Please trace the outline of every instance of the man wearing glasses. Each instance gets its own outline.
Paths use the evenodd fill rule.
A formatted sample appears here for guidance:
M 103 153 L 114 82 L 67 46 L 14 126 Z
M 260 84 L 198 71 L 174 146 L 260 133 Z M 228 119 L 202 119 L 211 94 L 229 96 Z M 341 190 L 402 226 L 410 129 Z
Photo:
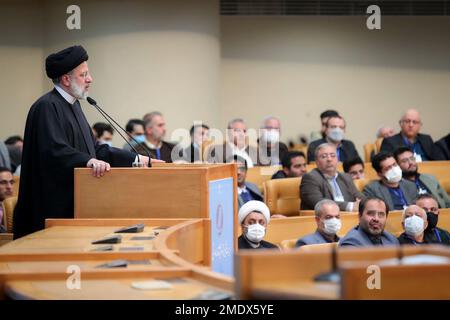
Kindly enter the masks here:
M 394 157 L 401 169 L 403 178 L 411 181 L 415 183 L 417 190 L 418 194 L 431 194 L 438 200 L 439 207 L 444 208 L 450 208 L 450 198 L 446 191 L 442 187 L 438 181 L 433 175 L 427 174 L 419 173 L 417 163 L 414 155 L 411 149 L 407 147 L 399 147 L 394 153 Z
M 338 162 L 336 148 L 334 144 L 324 143 L 315 148 L 315 159 L 317 167 L 310 172 L 305 174 L 302 178 L 300 188 L 301 210 L 313 210 L 315 206 L 320 200 L 327 199 L 335 201 L 338 205 L 341 211 L 358 211 L 358 206 L 360 201 L 365 196 L 357 190 L 350 175 L 338 172 L 337 167 Z
M 428 225 L 424 233 L 424 238 L 430 243 L 439 243 L 443 244 L 450 245 L 450 233 L 446 230 L 437 227 L 439 214 L 438 202 L 432 195 L 428 194 L 423 194 L 418 197 L 415 202 L 417 206 L 421 207 L 423 209 L 427 212 L 427 217 Z
M 394 152 L 398 147 L 405 146 L 409 147 L 413 152 L 417 162 L 436 160 L 445 160 L 435 147 L 431 136 L 425 134 L 419 133 L 422 126 L 419 112 L 413 109 L 409 109 L 404 114 L 399 122 L 401 129 L 400 133 L 388 138 L 384 139 L 381 146 L 381 151 L 390 152 Z

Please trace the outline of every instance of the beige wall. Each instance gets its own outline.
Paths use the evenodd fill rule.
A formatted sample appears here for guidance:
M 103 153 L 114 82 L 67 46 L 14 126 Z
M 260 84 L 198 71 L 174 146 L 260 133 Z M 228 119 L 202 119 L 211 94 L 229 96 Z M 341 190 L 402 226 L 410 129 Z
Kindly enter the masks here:
M 382 17 L 382 31 L 366 30 L 364 17 L 219 17 L 219 0 L 126 1 L 77 1 L 82 11 L 82 30 L 72 31 L 66 29 L 66 7 L 73 2 L 48 0 L 39 1 L 1 1 L 0 20 L 0 66 L 4 76 L 0 78 L 2 100 L 0 118 L 0 139 L 15 133 L 22 134 L 28 109 L 39 96 L 52 86 L 45 76 L 43 61 L 49 53 L 75 43 L 83 44 L 90 53 L 89 65 L 94 78 L 91 95 L 123 125 L 131 117 L 141 117 L 144 113 L 157 109 L 165 114 L 169 131 L 182 127 L 188 128 L 195 119 L 223 129 L 230 118 L 243 116 L 251 127 L 258 127 L 262 118 L 269 114 L 281 116 L 284 140 L 318 129 L 318 114 L 327 107 L 337 108 L 348 120 L 348 135 L 362 151 L 362 144 L 373 140 L 376 128 L 382 124 L 396 125 L 401 112 L 408 107 L 417 107 L 423 114 L 424 130 L 437 139 L 449 131 L 450 109 L 448 105 L 450 76 L 450 19 L 441 17 L 428 18 Z M 84 102 L 85 113 L 91 123 L 101 120 L 100 116 Z M 114 143 L 121 147 L 121 139 L 116 136 Z
M 0 79 L 0 92 L 1 96 L 0 109 L 0 139 L 4 139 L 13 134 L 23 134 L 27 112 L 32 103 L 42 94 L 44 87 L 42 75 L 43 69 L 43 25 L 41 5 L 36 1 L 21 1 L 6 1 L 0 2 L 0 68 L 2 75 Z
M 231 117 L 240 116 L 248 120 L 249 126 L 258 126 L 265 115 L 274 114 L 282 119 L 283 139 L 297 138 L 300 133 L 308 136 L 311 131 L 319 128 L 319 114 L 326 108 L 337 108 L 348 121 L 348 137 L 354 141 L 361 153 L 363 144 L 374 140 L 376 128 L 383 124 L 398 127 L 397 122 L 403 110 L 412 106 L 421 111 L 424 124 L 423 130 L 437 139 L 448 133 L 450 128 L 450 106 L 449 102 L 450 76 L 450 21 L 447 17 L 421 18 L 390 17 L 382 18 L 382 31 L 370 31 L 365 28 L 364 17 L 222 17 L 221 23 L 222 45 L 222 106 L 221 110 L 222 126 Z
M 69 31 L 66 27 L 66 8 L 72 1 L 44 1 L 42 6 L 36 10 L 44 16 L 43 25 L 33 26 L 43 34 L 43 44 L 38 48 L 39 54 L 27 55 L 27 63 L 34 66 L 33 77 L 44 79 L 43 61 L 49 53 L 77 43 L 82 44 L 89 52 L 89 64 L 94 80 L 90 93 L 116 120 L 124 126 L 127 120 L 133 117 L 141 118 L 145 113 L 155 110 L 163 112 L 166 118 L 169 133 L 176 128 L 191 126 L 193 120 L 202 120 L 213 125 L 218 125 L 220 66 L 219 19 L 218 1 L 202 0 L 174 0 L 166 1 L 76 1 L 81 9 L 82 24 L 80 30 Z M 7 113 L 10 124 L 8 128 L 0 127 L 0 137 L 4 138 L 14 132 L 22 132 L 24 125 L 24 116 L 34 100 L 51 87 L 51 80 L 45 79 L 45 85 L 40 84 L 24 90 L 33 98 L 20 102 L 10 101 L 15 110 Z M 10 85 L 10 92 L 15 98 L 23 93 L 19 88 L 20 81 L 25 72 L 18 73 L 15 64 L 7 61 L 6 74 L 14 74 L 14 80 Z M 103 121 L 101 116 L 86 103 L 82 104 L 89 122 Z M 26 49 L 14 46 L 11 50 L 13 54 L 30 52 Z M 114 141 L 115 146 L 123 146 L 122 140 L 116 135 Z M 2 40 L 0 40 L 0 53 L 7 52 Z M 30 28 L 34 28 L 27 20 L 23 22 Z M 21 62 L 18 57 L 11 62 Z M 14 18 L 14 12 L 8 12 Z

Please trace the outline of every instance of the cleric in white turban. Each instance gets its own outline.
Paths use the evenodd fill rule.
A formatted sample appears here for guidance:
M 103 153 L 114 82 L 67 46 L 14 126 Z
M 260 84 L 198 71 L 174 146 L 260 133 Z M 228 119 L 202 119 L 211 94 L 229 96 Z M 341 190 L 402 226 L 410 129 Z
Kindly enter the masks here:
M 242 234 L 238 239 L 238 249 L 260 249 L 279 248 L 275 245 L 263 240 L 266 233 L 266 229 L 270 219 L 270 211 L 266 204 L 260 201 L 252 200 L 244 204 L 240 209 L 238 215 L 238 219 L 242 229 Z

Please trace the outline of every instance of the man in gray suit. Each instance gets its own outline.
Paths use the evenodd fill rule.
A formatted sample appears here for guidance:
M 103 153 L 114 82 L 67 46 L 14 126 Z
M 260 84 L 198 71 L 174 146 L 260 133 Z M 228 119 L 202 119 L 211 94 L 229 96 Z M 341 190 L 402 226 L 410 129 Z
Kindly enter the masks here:
M 359 192 L 355 186 L 351 177 L 346 174 L 337 172 L 337 165 L 338 163 L 336 151 L 336 147 L 331 144 L 325 143 L 318 146 L 315 151 L 315 156 L 317 167 L 302 177 L 300 188 L 301 210 L 313 210 L 315 206 L 320 200 L 325 199 L 335 200 L 341 211 L 357 211 L 359 202 L 365 196 Z
M 384 200 L 392 210 L 402 210 L 414 202 L 417 196 L 417 191 L 416 186 L 413 182 L 403 179 L 401 169 L 396 162 L 392 153 L 386 152 L 380 152 L 373 157 L 372 166 L 380 178 L 380 180 L 374 181 L 368 184 L 364 189 L 364 193 L 366 196 L 377 197 Z
M 399 246 L 399 241 L 395 236 L 384 230 L 389 211 L 389 208 L 385 201 L 381 199 L 373 197 L 369 197 L 361 201 L 359 208 L 359 225 L 349 231 L 339 242 L 339 246 L 354 246 L 358 247 L 371 246 Z
M 11 169 L 11 165 L 9 153 L 7 148 L 3 141 L 0 141 L 0 167 L 5 167 L 9 169 Z
M 418 168 L 417 164 L 416 159 L 412 150 L 408 147 L 399 147 L 394 153 L 395 159 L 402 170 L 403 178 L 415 183 L 417 190 L 418 194 L 430 194 L 434 196 L 437 200 L 440 208 L 450 208 L 450 198 L 445 190 L 434 176 L 429 174 L 422 174 L 418 172 Z
M 336 233 L 340 231 L 341 227 L 340 212 L 339 207 L 333 200 L 325 199 L 318 202 L 315 207 L 315 220 L 317 224 L 317 230 L 313 233 L 305 236 L 301 238 L 296 242 L 296 246 L 299 247 L 305 245 L 338 242 L 339 238 Z

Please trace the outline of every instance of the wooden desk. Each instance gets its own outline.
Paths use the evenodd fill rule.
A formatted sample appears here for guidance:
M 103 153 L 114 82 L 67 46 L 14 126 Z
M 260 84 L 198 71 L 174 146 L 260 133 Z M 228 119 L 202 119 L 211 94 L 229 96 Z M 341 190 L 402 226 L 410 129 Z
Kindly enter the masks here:
M 210 254 L 205 251 L 210 249 L 203 237 L 208 235 L 208 220 L 200 219 L 110 219 L 103 220 L 87 219 L 79 220 L 46 220 L 48 228 L 7 244 L 0 248 L 0 298 L 6 296 L 18 299 L 173 299 L 188 299 L 197 298 L 209 290 L 232 295 L 233 279 L 209 270 Z M 119 228 L 144 222 L 144 232 L 131 234 L 121 233 L 122 243 L 113 245 L 113 251 L 102 252 L 92 250 L 105 245 L 91 245 L 92 241 L 111 235 Z M 167 280 L 173 287 L 169 290 L 142 291 L 131 287 L 132 282 L 155 280 Z M 69 276 L 68 266 L 78 266 L 81 272 L 81 290 L 69 290 L 65 284 Z M 119 259 L 128 261 L 128 266 L 119 268 L 102 268 L 101 265 Z M 137 237 L 146 237 L 146 239 L 132 239 Z

